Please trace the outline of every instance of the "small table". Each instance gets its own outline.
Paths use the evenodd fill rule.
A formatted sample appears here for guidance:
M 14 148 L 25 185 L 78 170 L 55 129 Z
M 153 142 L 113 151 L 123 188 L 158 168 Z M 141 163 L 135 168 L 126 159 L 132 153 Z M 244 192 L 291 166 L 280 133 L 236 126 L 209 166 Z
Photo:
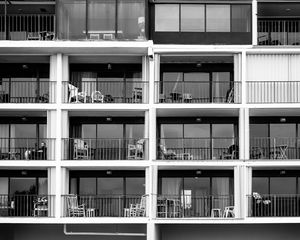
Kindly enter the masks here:
M 170 95 L 172 101 L 178 101 L 182 99 L 181 93 L 173 92 L 171 92 Z
M 96 213 L 95 215 L 96 209 L 94 208 L 87 208 L 86 213 L 87 217 L 95 217 Z

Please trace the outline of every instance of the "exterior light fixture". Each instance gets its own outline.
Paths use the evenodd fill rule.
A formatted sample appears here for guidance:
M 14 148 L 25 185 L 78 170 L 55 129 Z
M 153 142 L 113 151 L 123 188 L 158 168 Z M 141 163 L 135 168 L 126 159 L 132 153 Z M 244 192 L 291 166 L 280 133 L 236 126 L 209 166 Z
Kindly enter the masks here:
M 197 61 L 196 66 L 197 68 L 201 68 L 202 67 L 202 63 L 198 62 Z
M 108 62 L 107 69 L 110 70 L 112 69 L 112 65 L 109 63 Z
M 111 170 L 107 170 L 106 173 L 108 175 L 112 175 L 112 171 Z
M 200 117 L 198 118 L 196 118 L 196 122 L 201 122 L 202 120 Z
M 280 122 L 284 123 L 285 121 L 286 123 L 286 118 L 280 118 Z
M 106 117 L 106 121 L 111 122 L 112 120 L 112 118 L 110 117 Z
M 202 173 L 202 171 L 201 170 L 197 170 L 196 173 L 197 175 L 201 175 Z
M 281 170 L 280 173 L 280 175 L 285 175 L 286 173 L 286 171 L 285 170 Z
M 26 170 L 22 170 L 21 173 L 22 176 L 26 176 L 27 175 L 27 171 Z

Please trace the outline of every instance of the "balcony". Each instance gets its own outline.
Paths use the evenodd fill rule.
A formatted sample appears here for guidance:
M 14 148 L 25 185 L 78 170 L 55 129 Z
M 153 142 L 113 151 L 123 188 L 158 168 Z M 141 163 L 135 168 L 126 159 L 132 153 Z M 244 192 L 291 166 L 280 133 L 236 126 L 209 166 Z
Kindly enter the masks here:
M 288 194 L 284 195 L 278 195 L 272 194 L 264 195 L 260 195 L 257 193 L 253 193 L 253 196 L 248 196 L 248 204 L 249 208 L 248 215 L 250 217 L 300 217 L 300 195 L 296 194 L 292 195 Z
M 239 157 L 238 138 L 162 138 L 158 140 L 158 146 L 157 159 L 160 160 L 229 160 L 238 159 Z
M 147 217 L 148 215 L 147 207 L 148 197 L 147 195 L 66 195 L 62 196 L 63 202 L 63 217 Z
M 2 79 L 0 82 L 0 103 L 54 103 L 56 95 L 56 82 L 49 81 L 42 81 L 8 80 Z
M 67 139 L 63 139 L 63 160 L 143 160 L 147 159 L 148 155 L 148 139 L 132 139 L 134 138 L 126 139 L 117 138 L 105 139 L 99 139 L 101 138 L 93 139 L 69 138 Z
M 278 138 L 264 137 L 266 138 L 261 137 L 257 137 L 255 138 L 251 138 L 250 141 L 250 159 L 269 159 L 273 160 L 292 159 L 299 159 L 300 157 L 300 153 L 299 149 L 300 143 L 299 138 L 292 138 L 284 137 Z
M 247 81 L 247 102 L 250 103 L 300 103 L 300 81 Z
M 300 43 L 300 21 L 298 20 L 268 20 L 258 19 L 258 45 L 266 45 L 264 46 L 273 45 L 299 45 Z
M 68 82 L 63 82 L 63 103 L 127 103 L 148 103 L 148 82 L 140 81 L 83 81 L 81 82 L 72 82 L 72 84 Z
M 54 217 L 54 208 L 55 196 L 51 195 L 45 195 L 23 194 L 18 194 L 12 195 L 0 194 L 0 217 Z
M 157 200 L 157 217 L 160 218 L 235 218 L 234 209 L 234 199 L 232 195 L 220 196 L 206 196 L 184 195 L 158 195 Z
M 219 82 L 185 81 L 165 81 L 161 82 L 157 81 L 155 85 L 156 96 L 155 103 L 240 103 L 241 99 L 241 82 L 217 81 Z
M 0 160 L 55 160 L 55 139 L 47 138 L 38 138 L 40 139 L 34 138 L 0 138 Z

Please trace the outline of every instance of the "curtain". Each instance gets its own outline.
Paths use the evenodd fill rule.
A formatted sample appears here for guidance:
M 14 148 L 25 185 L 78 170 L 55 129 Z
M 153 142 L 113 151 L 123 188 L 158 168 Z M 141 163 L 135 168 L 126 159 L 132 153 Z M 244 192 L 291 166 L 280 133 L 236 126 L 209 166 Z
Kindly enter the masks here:
M 47 178 L 39 178 L 38 181 L 38 194 L 41 195 L 47 195 L 48 193 L 48 182 Z
M 79 88 L 80 93 L 82 91 L 87 93 L 88 96 L 91 96 L 93 92 L 97 90 L 97 85 L 96 87 L 97 81 L 97 73 L 95 72 L 72 72 L 71 77 L 71 84 L 78 88 Z
M 212 179 L 212 195 L 214 198 L 212 207 L 214 208 L 218 208 L 223 209 L 231 204 L 230 199 L 230 195 L 229 197 L 230 191 L 229 177 L 215 177 L 213 178 Z
M 7 153 L 9 151 L 8 146 L 9 148 L 9 124 L 0 124 L 0 154 L 1 152 L 3 153 Z
M 183 186 L 182 178 L 162 178 L 162 195 L 172 196 L 175 197 L 179 197 Z

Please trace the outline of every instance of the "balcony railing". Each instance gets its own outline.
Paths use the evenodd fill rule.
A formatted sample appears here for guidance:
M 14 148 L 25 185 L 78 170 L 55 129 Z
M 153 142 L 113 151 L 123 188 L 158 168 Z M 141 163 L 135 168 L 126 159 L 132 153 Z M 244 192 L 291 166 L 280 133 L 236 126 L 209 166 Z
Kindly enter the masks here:
M 299 159 L 300 157 L 300 138 L 293 138 L 283 137 L 273 138 L 267 137 L 265 138 L 259 137 L 255 138 L 251 138 L 250 141 L 250 159 Z
M 10 81 L 2 79 L 0 86 L 0 103 L 54 103 L 56 95 L 56 82 L 48 81 Z
M 125 139 L 120 138 L 120 139 L 115 138 L 109 139 L 108 138 L 104 139 L 91 139 L 71 138 L 63 139 L 63 146 L 62 151 L 63 160 L 144 160 L 148 158 L 148 139 L 135 139 L 131 138 Z
M 55 160 L 55 139 L 45 138 L 38 138 L 40 139 L 34 138 L 0 138 L 0 160 Z
M 83 82 L 63 82 L 63 102 L 66 103 L 148 103 L 148 82 L 142 81 L 85 81 Z
M 162 138 L 158 140 L 158 146 L 157 159 L 162 160 L 206 160 L 229 159 L 238 159 L 239 157 L 238 138 Z
M 247 81 L 247 99 L 248 103 L 300 103 L 300 81 Z
M 249 217 L 300 217 L 300 195 L 282 195 L 280 194 L 276 195 L 270 194 L 272 195 L 262 195 L 258 197 L 248 196 L 248 205 L 249 209 L 248 214 Z
M 54 217 L 54 211 L 55 196 L 51 195 L 46 195 L 24 194 L 20 194 L 12 195 L 0 194 L 0 217 Z
M 65 217 L 148 217 L 148 196 L 146 195 L 63 195 L 62 198 L 63 211 L 62 216 Z
M 241 82 L 217 81 L 219 82 L 187 81 L 156 81 L 155 84 L 155 91 L 156 95 L 155 100 L 156 103 L 240 103 L 241 99 Z
M 232 195 L 220 196 L 206 196 L 184 195 L 158 195 L 157 200 L 157 218 L 201 218 L 219 217 L 230 218 L 235 217 L 234 212 L 234 199 Z
M 260 20 L 259 18 L 258 23 L 258 45 L 299 45 L 300 43 L 300 20 Z
M 56 25 L 55 14 L 9 14 L 7 15 L 0 15 L 0 40 L 55 40 Z

